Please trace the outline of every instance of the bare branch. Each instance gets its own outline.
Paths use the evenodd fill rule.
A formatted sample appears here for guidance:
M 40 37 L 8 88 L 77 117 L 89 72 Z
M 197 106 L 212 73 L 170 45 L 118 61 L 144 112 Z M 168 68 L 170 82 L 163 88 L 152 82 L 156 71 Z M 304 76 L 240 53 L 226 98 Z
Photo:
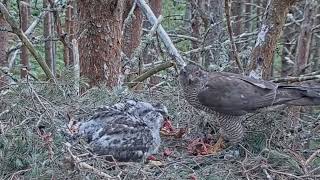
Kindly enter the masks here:
M 115 177 L 113 177 L 107 174 L 84 162 L 82 162 L 82 160 L 78 157 L 73 154 L 70 148 L 71 145 L 66 143 L 65 145 L 67 146 L 67 150 L 71 156 L 75 164 L 79 166 L 79 168 L 81 168 L 86 169 L 91 171 L 95 174 L 108 179 L 118 179 Z
M 182 66 L 183 66 L 186 64 L 178 51 L 175 47 L 170 38 L 164 29 L 161 24 L 160 24 L 156 31 L 158 32 L 160 37 L 168 51 L 171 56 L 177 61 L 177 65 Z M 140 7 L 144 14 L 147 18 L 149 22 L 153 25 L 157 23 L 157 19 L 151 9 L 144 0 L 137 0 L 137 5 Z
M 233 33 L 231 25 L 230 14 L 230 0 L 225 0 L 225 12 L 227 24 L 228 32 L 231 45 L 230 43 L 230 45 L 232 49 L 233 58 L 234 58 L 238 67 L 240 72 L 243 73 L 244 73 L 244 70 L 241 62 L 240 59 L 235 42 L 233 37 Z
M 20 39 L 26 46 L 30 52 L 34 57 L 41 67 L 45 73 L 48 78 L 54 80 L 52 81 L 56 82 L 54 75 L 52 73 L 42 57 L 40 55 L 35 49 L 30 41 L 24 33 L 19 27 L 18 23 L 16 23 L 15 19 L 10 14 L 4 5 L 5 4 L 0 3 L 0 12 L 5 18 L 8 23 L 11 27 L 13 31 Z
M 156 66 L 153 68 L 142 74 L 136 78 L 132 81 L 128 83 L 128 87 L 131 88 L 135 86 L 140 82 L 141 82 L 155 74 L 159 72 L 175 65 L 175 63 L 171 62 L 167 61 L 169 62 L 166 62 L 157 66 Z
M 320 79 L 320 75 L 316 75 L 312 76 L 306 76 L 294 77 L 278 78 L 277 78 L 271 81 L 278 83 L 285 82 L 287 83 L 300 82 L 311 80 L 315 80 Z

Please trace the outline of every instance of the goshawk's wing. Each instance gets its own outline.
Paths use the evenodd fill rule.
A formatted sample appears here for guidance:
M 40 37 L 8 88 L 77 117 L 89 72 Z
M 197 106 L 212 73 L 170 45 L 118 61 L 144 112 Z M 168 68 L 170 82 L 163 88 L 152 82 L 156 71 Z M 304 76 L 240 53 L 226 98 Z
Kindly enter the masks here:
M 277 88 L 276 84 L 266 81 L 253 79 L 241 75 L 230 73 L 210 73 L 207 82 L 203 83 L 206 85 L 200 91 L 198 95 L 199 101 L 204 105 L 214 109 L 219 112 L 228 114 L 237 115 L 242 115 L 260 108 L 272 105 L 276 98 L 276 92 Z

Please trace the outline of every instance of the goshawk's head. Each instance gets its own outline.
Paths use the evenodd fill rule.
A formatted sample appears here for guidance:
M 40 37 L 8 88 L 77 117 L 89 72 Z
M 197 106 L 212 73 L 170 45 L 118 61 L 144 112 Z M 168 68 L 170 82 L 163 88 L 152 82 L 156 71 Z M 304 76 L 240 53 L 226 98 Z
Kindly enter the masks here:
M 187 65 L 181 69 L 179 76 L 180 82 L 181 83 L 183 87 L 191 86 L 192 87 L 196 87 L 200 85 L 201 85 L 202 79 L 206 77 L 206 72 L 199 66 L 195 64 L 189 64 Z

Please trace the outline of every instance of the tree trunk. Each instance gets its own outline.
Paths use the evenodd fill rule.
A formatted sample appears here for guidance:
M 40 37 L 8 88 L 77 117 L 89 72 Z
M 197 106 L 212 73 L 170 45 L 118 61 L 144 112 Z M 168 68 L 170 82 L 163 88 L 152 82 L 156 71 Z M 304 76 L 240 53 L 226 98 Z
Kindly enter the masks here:
M 76 0 L 69 0 L 69 9 L 67 9 L 71 12 L 68 12 L 70 16 L 69 23 L 69 30 L 68 28 L 69 39 L 68 37 L 70 46 L 69 49 L 69 64 L 67 65 L 74 66 L 75 63 L 73 62 L 76 60 L 73 58 L 77 56 L 75 55 L 74 54 L 73 49 L 79 47 L 73 47 L 73 43 L 72 42 L 74 38 L 75 40 L 75 34 L 78 30 L 79 28 L 78 26 L 79 24 L 75 22 L 79 22 L 79 19 L 77 9 L 77 4 Z
M 198 4 L 192 3 L 190 3 L 191 19 L 191 33 L 192 37 L 199 39 L 201 38 L 201 34 L 200 30 L 201 26 L 201 22 L 200 15 L 197 8 L 199 5 L 199 0 L 198 3 Z M 201 63 L 201 58 L 200 53 L 199 53 L 196 52 L 191 54 L 191 60 L 198 63 Z M 191 43 L 192 49 L 196 49 L 200 47 L 200 42 L 195 41 L 191 41 Z
M 9 44 L 9 33 L 6 31 L 0 31 L 0 64 L 0 68 L 2 67 L 6 67 L 8 66 L 7 57 L 7 52 Z M 10 28 L 9 24 L 6 21 L 3 16 L 0 15 L 0 27 L 4 28 L 9 30 Z M 1 89 L 1 88 L 7 85 L 7 80 L 5 76 L 6 75 L 1 72 L 0 73 L 0 91 Z
M 20 16 L 21 28 L 24 33 L 28 28 L 29 14 L 29 0 L 22 0 L 24 1 L 20 1 Z M 21 78 L 26 78 L 28 74 L 29 67 L 29 63 L 28 50 L 26 46 L 24 44 L 21 48 L 21 53 L 20 57 L 22 66 L 21 69 Z
M 241 34 L 242 28 L 242 22 L 241 22 L 243 14 L 242 11 L 242 6 L 243 2 L 239 1 L 232 1 L 231 10 L 231 15 L 234 19 L 232 24 L 234 36 L 236 36 L 240 34 Z
M 142 13 L 139 7 L 137 5 L 134 11 L 134 12 L 131 16 L 129 21 L 125 23 L 123 38 L 122 46 L 122 50 L 127 57 L 131 59 L 133 57 L 131 57 L 135 49 L 139 46 L 141 38 L 142 28 L 142 22 L 143 18 Z M 133 1 L 127 1 L 126 5 L 125 6 L 124 18 L 125 20 L 128 16 L 131 9 L 132 9 Z
M 312 40 L 312 34 L 313 18 L 315 3 L 314 5 L 314 0 L 306 0 L 304 11 L 304 16 L 302 24 L 301 22 L 300 33 L 298 39 L 296 50 L 295 62 L 294 67 L 294 75 L 297 76 L 304 72 L 306 70 L 308 62 L 310 52 L 310 48 Z M 288 112 L 288 117 L 287 122 L 289 122 L 290 123 L 288 128 L 294 129 L 296 134 L 298 134 L 297 128 L 301 126 L 301 121 L 300 123 L 301 115 L 301 111 L 304 109 L 300 106 L 290 106 Z M 301 144 L 299 143 L 293 143 L 291 149 L 295 150 L 301 148 Z M 306 110 L 309 108 L 303 108 Z
M 314 0 L 307 0 L 305 5 L 304 12 L 304 16 L 303 21 L 301 25 L 301 30 L 299 35 L 297 48 L 296 52 L 295 63 L 294 71 L 295 75 L 298 75 L 305 72 L 307 68 L 308 62 L 309 57 L 311 49 L 310 50 L 312 39 L 312 31 L 313 21 L 314 17 L 313 17 L 315 5 Z
M 71 32 L 72 16 L 72 12 L 73 8 L 71 4 L 72 2 L 72 0 L 68 0 L 67 3 L 66 13 L 65 24 L 65 28 L 68 38 L 67 37 L 68 41 L 67 43 L 70 44 L 70 47 L 64 47 L 64 61 L 65 67 L 69 66 L 70 64 L 70 58 L 72 58 L 70 51 L 72 51 L 71 47 L 71 43 L 70 43 L 72 39 L 71 38 Z
M 53 52 L 52 47 L 53 49 L 52 38 L 52 25 L 51 27 L 52 21 L 52 15 L 50 11 L 45 15 L 44 20 L 44 28 L 43 32 L 45 41 L 45 59 L 48 66 L 53 74 L 54 74 L 53 67 Z M 44 9 L 48 9 L 50 6 L 48 0 L 43 0 L 43 7 Z
M 250 61 L 249 76 L 255 78 L 270 79 L 271 75 L 271 69 L 273 61 L 273 58 L 277 43 L 277 41 L 282 32 L 282 28 L 283 28 L 288 11 L 291 6 L 296 0 L 269 0 L 264 17 L 264 19 L 257 38 L 255 46 L 251 55 Z
M 313 69 L 313 71 L 315 71 L 319 70 L 320 66 L 319 67 L 320 62 L 319 57 L 320 59 L 320 38 L 316 36 L 314 36 L 313 40 L 315 45 L 314 45 L 316 48 L 313 62 L 314 62 Z M 316 26 L 320 25 L 320 16 L 318 16 L 315 20 L 315 24 Z M 317 10 L 317 14 L 320 14 L 320 6 L 318 6 Z
M 79 14 L 79 25 L 80 37 L 79 41 L 80 67 L 80 73 L 82 77 L 86 77 L 89 81 L 89 85 L 92 87 L 100 84 L 105 85 L 111 88 L 118 85 L 121 65 L 121 50 L 122 34 L 121 36 L 123 18 L 124 0 L 111 0 L 107 1 L 91 0 L 82 0 L 77 3 Z
M 245 32 L 251 32 L 252 30 L 252 19 L 251 21 L 252 16 L 251 18 L 252 12 L 252 8 L 250 4 L 251 2 L 251 0 L 245 0 L 245 2 L 249 4 L 245 5 L 245 19 L 246 21 L 244 26 L 245 28 Z

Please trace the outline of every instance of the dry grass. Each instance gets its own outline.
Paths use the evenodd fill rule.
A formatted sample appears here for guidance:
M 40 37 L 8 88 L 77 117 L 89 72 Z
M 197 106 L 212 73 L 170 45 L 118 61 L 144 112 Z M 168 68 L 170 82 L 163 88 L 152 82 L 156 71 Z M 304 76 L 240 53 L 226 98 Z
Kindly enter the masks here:
M 192 109 L 183 98 L 177 84 L 173 81 L 153 91 L 144 90 L 139 92 L 132 92 L 119 88 L 111 92 L 104 88 L 98 88 L 90 90 L 80 97 L 74 95 L 69 81 L 60 79 L 59 85 L 27 83 L 14 85 L 0 95 L 0 179 L 17 179 L 21 178 L 30 179 L 99 179 L 103 178 L 128 179 L 222 179 L 313 179 L 320 178 L 320 167 L 319 148 L 320 140 L 319 133 L 320 129 L 318 113 L 305 113 L 299 121 L 301 126 L 295 129 L 289 129 L 286 122 L 287 112 L 284 108 L 273 112 L 266 112 L 250 115 L 245 123 L 247 135 L 240 148 L 240 157 L 230 158 L 223 154 L 215 156 L 191 156 L 186 149 L 192 133 L 181 139 L 163 138 L 163 144 L 157 157 L 162 163 L 119 163 L 105 161 L 103 157 L 94 156 L 86 150 L 86 144 L 82 142 L 72 141 L 63 132 L 70 118 L 79 119 L 86 119 L 97 106 L 111 104 L 127 98 L 134 98 L 160 102 L 167 106 L 176 127 L 189 127 L 193 133 L 199 129 L 199 123 L 210 120 L 210 116 Z M 169 156 L 164 156 L 164 148 L 169 148 L 174 152 Z M 73 145 L 67 144 L 68 140 Z

